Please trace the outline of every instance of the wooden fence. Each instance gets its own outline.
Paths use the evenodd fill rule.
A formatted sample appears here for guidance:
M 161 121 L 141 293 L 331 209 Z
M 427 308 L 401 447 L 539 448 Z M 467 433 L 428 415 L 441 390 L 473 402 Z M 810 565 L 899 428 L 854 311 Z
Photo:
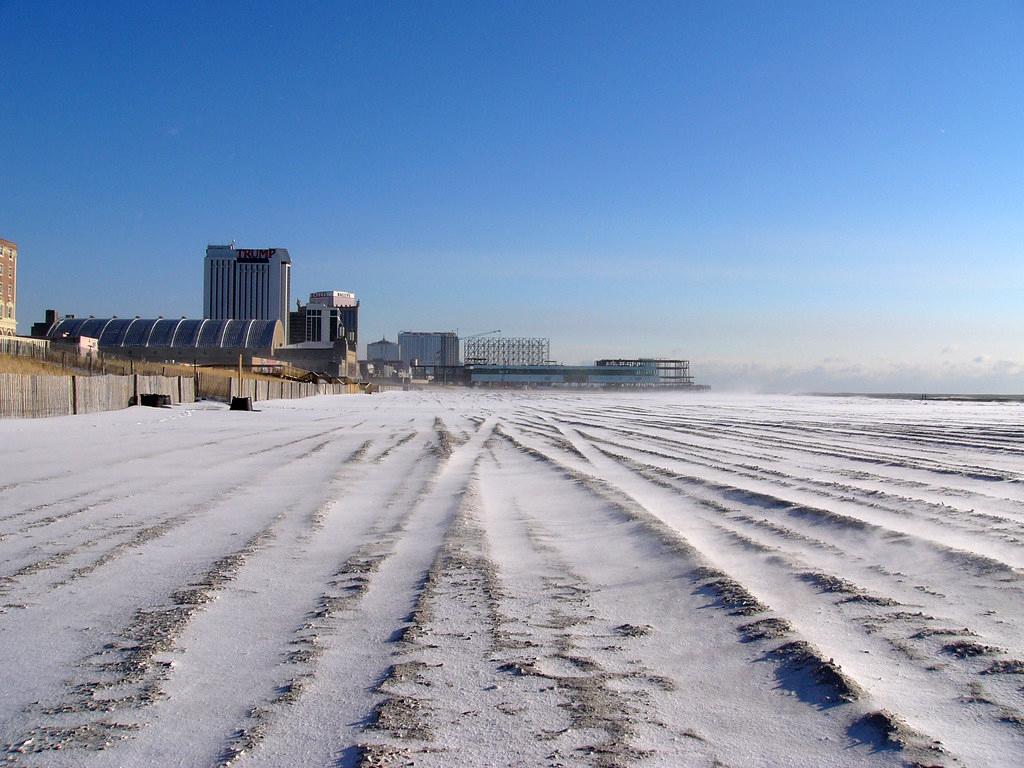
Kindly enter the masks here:
M 233 396 L 251 397 L 254 401 L 300 398 L 324 394 L 352 394 L 363 391 L 359 385 L 339 383 L 306 383 L 257 374 L 243 377 L 241 382 L 228 370 L 205 369 L 187 365 L 152 363 L 100 355 L 96 356 L 79 355 L 76 350 L 61 350 L 46 340 L 19 338 L 0 338 L 0 354 L 30 358 L 59 364 L 67 369 L 68 375 L 40 375 L 0 373 L 0 417 L 39 417 L 90 413 L 127 408 L 132 398 L 142 394 L 162 394 L 170 396 L 172 403 L 192 403 L 198 398 L 229 402 Z
M 0 418 L 29 418 L 92 413 L 127 408 L 134 396 L 144 393 L 167 394 L 173 403 L 189 403 L 195 401 L 195 391 L 192 377 L 127 376 L 110 375 L 82 376 L 0 374 Z
M 150 362 L 106 354 L 102 350 L 88 355 L 75 347 L 53 343 L 49 340 L 24 337 L 0 337 L 0 354 L 37 360 L 57 365 L 67 369 L 67 373 L 73 375 L 77 373 L 126 375 L 139 374 L 169 376 L 184 376 L 192 374 L 194 366 L 182 364 Z
M 254 401 L 301 398 L 325 394 L 352 394 L 362 391 L 357 384 L 302 383 L 284 380 L 273 381 L 243 378 L 241 388 L 236 378 L 227 379 L 221 376 L 183 376 L 167 377 L 136 374 L 127 376 L 109 375 L 79 376 L 0 374 L 0 418 L 31 418 L 92 413 L 126 408 L 140 394 L 167 394 L 173 403 L 192 403 L 197 399 L 196 380 L 200 383 L 200 397 L 225 401 L 235 396 L 251 397 Z
M 0 417 L 40 417 L 66 415 L 72 414 L 72 406 L 70 377 L 38 375 L 0 374 Z
M 178 362 L 152 362 L 102 351 L 86 354 L 77 348 L 63 344 L 53 343 L 49 340 L 24 337 L 0 337 L 0 356 L 5 355 L 31 359 L 62 367 L 61 375 L 93 375 L 100 374 L 161 376 L 166 377 L 193 377 L 200 378 L 197 396 L 225 400 L 229 398 L 229 379 L 237 376 L 235 365 L 217 367 Z M 243 377 L 276 382 L 282 374 L 297 380 L 309 372 L 284 364 L 277 375 L 247 370 Z
M 273 381 L 251 379 L 243 378 L 240 387 L 237 378 L 231 378 L 229 382 L 228 399 L 235 396 L 244 397 L 251 397 L 255 401 L 278 399 L 294 399 L 326 394 L 353 394 L 363 391 L 357 384 L 307 383 L 283 380 Z

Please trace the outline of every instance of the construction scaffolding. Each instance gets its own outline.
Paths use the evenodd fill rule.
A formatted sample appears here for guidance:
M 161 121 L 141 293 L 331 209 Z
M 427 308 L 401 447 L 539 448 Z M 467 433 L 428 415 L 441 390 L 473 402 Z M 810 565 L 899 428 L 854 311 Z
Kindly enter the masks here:
M 603 368 L 632 368 L 643 369 L 647 375 L 654 377 L 658 384 L 664 386 L 671 386 L 690 387 L 695 386 L 690 371 L 689 360 L 658 358 L 640 358 L 620 359 L 601 359 L 596 361 L 596 366 Z
M 466 338 L 464 356 L 466 365 L 516 365 L 520 366 L 543 365 L 549 361 L 550 353 L 550 338 L 532 337 L 490 337 L 483 336 L 476 338 Z

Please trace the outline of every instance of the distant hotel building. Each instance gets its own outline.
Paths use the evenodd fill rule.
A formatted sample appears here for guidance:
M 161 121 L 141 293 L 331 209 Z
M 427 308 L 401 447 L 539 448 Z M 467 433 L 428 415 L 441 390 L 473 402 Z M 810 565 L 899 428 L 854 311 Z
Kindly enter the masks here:
M 16 305 L 17 291 L 16 286 L 17 264 L 17 244 L 0 238 L 0 336 L 16 336 Z
M 287 360 L 297 367 L 332 376 L 347 376 L 354 379 L 358 377 L 357 345 L 359 301 L 354 293 L 334 290 L 310 293 L 308 304 L 297 303 L 297 309 L 290 313 L 290 327 L 287 346 L 277 350 L 277 357 Z
M 343 291 L 319 291 L 310 294 L 309 303 L 304 305 L 299 302 L 296 310 L 290 313 L 289 344 L 296 344 L 308 342 L 333 342 L 338 340 L 342 333 L 354 350 L 358 340 L 358 321 L 359 301 L 354 293 Z
M 288 339 L 290 293 L 290 278 L 291 260 L 286 248 L 250 249 L 236 248 L 232 245 L 211 245 L 207 247 L 204 268 L 204 319 L 280 320 Z
M 398 333 L 398 343 L 402 362 L 407 365 L 430 366 L 459 366 L 459 340 L 457 334 L 453 332 L 407 332 Z
M 381 340 L 367 344 L 367 360 L 373 362 L 394 363 L 401 360 L 399 345 L 395 342 L 389 341 L 383 337 Z

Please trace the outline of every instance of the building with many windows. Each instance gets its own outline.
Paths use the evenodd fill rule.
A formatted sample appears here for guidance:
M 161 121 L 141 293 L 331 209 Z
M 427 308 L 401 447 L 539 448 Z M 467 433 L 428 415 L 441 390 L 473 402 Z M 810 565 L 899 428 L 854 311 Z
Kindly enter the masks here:
M 454 331 L 442 332 L 413 332 L 405 331 L 398 334 L 398 341 L 401 360 L 406 365 L 422 367 L 451 367 L 459 365 L 459 340 L 457 335 Z
M 279 320 L 288 339 L 291 259 L 286 248 L 244 249 L 230 245 L 208 245 L 204 265 L 204 319 Z
M 398 343 L 383 338 L 367 344 L 367 351 L 366 360 L 359 362 L 363 378 L 392 379 L 408 375 L 410 367 L 402 362 Z
M 296 311 L 290 313 L 290 322 L 289 343 L 294 344 L 308 342 L 334 342 L 343 335 L 353 348 L 358 344 L 358 323 L 359 301 L 354 293 L 343 291 L 318 291 L 310 294 L 309 303 L 304 305 L 298 301 Z
M 16 285 L 17 269 L 17 245 L 13 242 L 0 238 L 0 336 L 16 336 L 16 309 L 17 289 Z
M 367 360 L 371 362 L 394 363 L 401 361 L 399 344 L 382 338 L 381 340 L 367 344 Z
M 333 376 L 347 376 L 354 379 L 358 377 L 357 350 L 359 301 L 353 292 L 331 290 L 311 293 L 307 305 L 297 301 L 296 310 L 290 313 L 289 345 L 278 351 L 278 356 L 299 367 Z

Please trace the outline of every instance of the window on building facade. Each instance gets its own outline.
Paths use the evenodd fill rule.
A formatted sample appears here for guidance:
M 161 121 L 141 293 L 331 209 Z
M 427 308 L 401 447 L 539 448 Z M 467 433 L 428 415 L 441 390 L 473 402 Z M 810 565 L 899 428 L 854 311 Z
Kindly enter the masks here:
M 318 342 L 322 340 L 321 327 L 321 310 L 306 310 L 306 340 Z

